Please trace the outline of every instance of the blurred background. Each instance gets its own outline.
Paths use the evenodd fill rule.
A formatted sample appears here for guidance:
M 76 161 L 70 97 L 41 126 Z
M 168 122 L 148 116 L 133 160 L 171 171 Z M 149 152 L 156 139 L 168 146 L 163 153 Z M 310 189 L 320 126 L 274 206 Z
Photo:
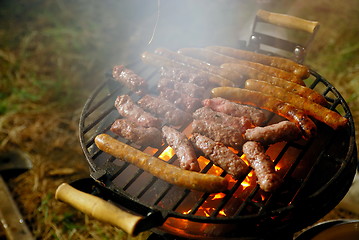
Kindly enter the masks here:
M 127 235 L 120 230 L 94 220 L 55 200 L 54 193 L 59 184 L 89 176 L 87 163 L 82 153 L 78 138 L 78 123 L 83 105 L 93 90 L 105 79 L 105 75 L 114 65 L 128 63 L 145 51 L 151 51 L 157 47 L 165 47 L 175 50 L 182 47 L 202 47 L 208 45 L 219 45 L 238 46 L 240 40 L 248 41 L 256 11 L 260 9 L 293 15 L 310 20 L 319 21 L 321 26 L 304 63 L 318 72 L 336 87 L 350 106 L 357 128 L 359 121 L 359 27 L 359 0 L 351 0 L 314 1 L 306 0 L 289 1 L 281 0 L 186 0 L 182 1 L 134 0 L 74 0 L 0 0 L 0 153 L 16 150 L 26 153 L 33 163 L 32 169 L 8 181 L 10 189 L 34 236 L 39 239 L 127 239 Z M 343 217 L 354 218 L 358 216 L 341 209 L 333 211 L 329 217 L 339 218 Z M 137 238 L 146 238 L 146 232 Z M 5 238 L 0 229 L 0 239 Z

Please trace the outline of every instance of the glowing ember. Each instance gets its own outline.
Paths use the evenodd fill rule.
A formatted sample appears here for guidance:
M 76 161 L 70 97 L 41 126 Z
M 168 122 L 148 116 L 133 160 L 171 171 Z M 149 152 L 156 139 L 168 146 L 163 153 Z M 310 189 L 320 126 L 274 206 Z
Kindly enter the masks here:
M 225 194 L 223 193 L 216 193 L 218 194 L 214 194 L 213 198 L 211 200 L 221 199 L 225 197 Z
M 159 156 L 158 158 L 163 159 L 161 160 L 167 161 L 173 157 L 175 153 L 175 152 L 169 145 Z

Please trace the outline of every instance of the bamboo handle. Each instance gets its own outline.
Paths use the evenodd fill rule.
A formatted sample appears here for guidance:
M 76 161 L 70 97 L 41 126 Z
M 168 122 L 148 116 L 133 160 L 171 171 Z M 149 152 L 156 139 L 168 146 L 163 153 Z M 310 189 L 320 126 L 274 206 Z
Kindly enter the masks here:
M 315 21 L 311 21 L 289 15 L 276 13 L 271 12 L 260 9 L 257 13 L 257 16 L 264 21 L 270 23 L 280 26 L 305 31 L 309 33 L 314 33 L 319 27 L 319 22 Z
M 55 194 L 55 198 L 64 202 L 86 214 L 99 220 L 120 228 L 129 234 L 134 235 L 139 234 L 136 228 L 143 218 L 124 211 L 112 204 L 100 198 L 84 192 L 78 190 L 66 183 L 62 183 L 57 189 Z

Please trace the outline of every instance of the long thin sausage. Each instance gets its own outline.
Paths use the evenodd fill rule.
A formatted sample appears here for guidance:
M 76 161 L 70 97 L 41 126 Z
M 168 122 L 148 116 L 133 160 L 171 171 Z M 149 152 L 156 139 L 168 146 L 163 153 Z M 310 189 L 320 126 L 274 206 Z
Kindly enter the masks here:
M 197 75 L 198 74 L 206 78 L 212 83 L 218 86 L 235 86 L 235 84 L 231 81 L 230 80 L 218 75 L 213 74 L 209 72 L 201 70 L 192 66 L 187 65 L 179 62 L 173 61 L 170 60 L 162 56 L 148 52 L 144 52 L 141 56 L 141 59 L 144 63 L 152 65 L 158 67 L 163 67 L 177 69 L 182 69 L 186 71 L 193 72 L 195 71 Z
M 304 111 L 304 113 L 326 124 L 335 130 L 346 125 L 348 121 L 348 119 L 340 115 L 340 114 L 318 104 L 313 102 L 308 99 L 289 92 L 283 88 L 274 85 L 269 83 L 257 81 L 250 81 L 246 83 L 246 89 L 258 91 L 263 93 L 268 94 L 284 101 Z
M 225 63 L 221 65 L 221 68 L 225 69 L 228 71 L 239 72 L 246 76 L 248 80 L 248 78 L 252 78 L 266 81 L 270 81 L 270 79 L 280 79 L 276 77 L 268 74 L 257 69 L 252 67 L 236 63 Z M 301 79 L 295 78 L 296 79 L 292 79 L 292 81 L 300 85 L 303 85 L 304 87 L 305 83 Z
M 273 78 L 269 79 L 265 80 L 267 81 L 263 81 L 255 79 L 250 79 L 246 80 L 246 85 L 250 84 L 254 81 L 267 82 L 283 88 L 288 91 L 303 97 L 307 98 L 312 101 L 323 106 L 328 106 L 328 103 L 324 96 L 323 96 L 314 90 L 305 86 L 304 86 L 291 82 L 277 78 Z
M 226 190 L 228 185 L 228 181 L 222 177 L 209 174 L 204 174 L 196 172 L 185 170 L 173 165 L 167 163 L 159 159 L 134 148 L 113 138 L 106 134 L 101 134 L 95 137 L 95 143 L 99 149 L 115 157 L 133 164 L 138 167 L 167 182 L 185 188 L 205 192 L 220 192 Z
M 222 54 L 230 56 L 241 59 L 247 60 L 264 64 L 270 66 L 279 68 L 287 71 L 292 72 L 303 79 L 309 78 L 310 73 L 308 67 L 297 63 L 293 61 L 282 57 L 270 56 L 250 51 L 221 46 L 210 46 L 206 48 L 213 50 Z
M 239 102 L 243 104 L 253 105 L 263 109 L 265 109 L 275 113 L 295 123 L 302 130 L 304 138 L 308 139 L 315 135 L 317 127 L 313 121 L 301 110 L 297 108 L 292 105 L 270 95 L 259 92 L 246 89 L 226 87 L 220 87 L 212 89 L 212 94 L 216 97 L 221 97 L 230 100 Z
M 254 68 L 264 73 L 280 78 L 290 81 L 297 82 L 302 82 L 302 80 L 298 79 L 299 77 L 292 73 L 281 69 L 266 65 L 256 62 L 249 61 L 247 60 L 243 60 L 222 54 L 209 49 L 203 48 L 183 48 L 179 50 L 178 49 L 178 53 L 191 57 L 199 59 L 209 63 L 215 65 L 219 66 L 225 63 L 234 63 Z
M 170 60 L 176 61 L 187 65 L 193 66 L 202 70 L 210 72 L 210 73 L 218 75 L 228 79 L 235 83 L 243 81 L 243 75 L 239 72 L 230 71 L 226 69 L 221 68 L 217 66 L 211 65 L 207 63 L 200 60 L 182 55 L 176 52 L 174 52 L 164 48 L 159 48 L 155 50 L 155 54 L 157 54 L 166 58 Z

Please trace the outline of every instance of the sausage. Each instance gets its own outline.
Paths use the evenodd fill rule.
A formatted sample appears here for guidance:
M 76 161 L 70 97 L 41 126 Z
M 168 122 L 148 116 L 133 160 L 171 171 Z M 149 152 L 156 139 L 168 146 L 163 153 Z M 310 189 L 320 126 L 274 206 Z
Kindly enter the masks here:
M 144 52 L 141 56 L 142 61 L 147 64 L 150 64 L 157 67 L 163 67 L 175 69 L 179 69 L 190 72 L 195 72 L 206 78 L 208 78 L 209 81 L 217 86 L 235 86 L 235 84 L 231 81 L 230 80 L 218 75 L 196 68 L 193 66 L 186 65 L 186 64 L 174 61 L 159 55 L 148 52 Z
M 184 133 L 180 132 L 173 128 L 167 126 L 163 126 L 162 131 L 164 137 L 169 146 L 170 146 L 174 149 L 180 163 L 180 167 L 183 169 L 197 172 L 201 170 L 200 169 L 195 150 L 193 146 Z
M 238 83 L 243 82 L 243 76 L 240 72 L 236 71 L 230 71 L 227 69 L 221 68 L 217 66 L 211 65 L 207 63 L 200 60 L 185 56 L 169 50 L 164 48 L 159 48 L 155 50 L 155 54 L 157 54 L 166 58 L 169 60 L 176 61 L 186 65 L 189 65 L 202 70 L 221 76 L 230 80 L 235 83 Z
M 246 116 L 244 115 L 239 117 L 228 115 L 228 114 L 212 110 L 210 107 L 204 107 L 197 109 L 193 114 L 193 118 L 197 120 L 204 120 L 209 119 L 214 122 L 219 123 L 225 126 L 230 126 L 243 133 L 248 129 L 252 127 L 252 123 L 250 119 Z
M 214 86 L 218 86 L 218 84 L 213 84 L 213 83 L 209 81 L 208 77 L 203 74 L 197 72 L 179 68 L 175 68 L 161 67 L 160 70 L 160 78 L 165 78 L 170 79 L 174 81 L 186 83 L 193 83 L 200 86 L 207 86 L 211 87 L 212 85 Z
M 155 117 L 149 113 L 145 111 L 134 102 L 133 101 L 129 95 L 122 95 L 117 97 L 114 104 L 116 108 L 120 115 L 124 117 L 129 119 L 139 125 L 145 127 L 153 127 L 160 128 L 162 124 L 161 120 L 160 119 Z
M 307 79 L 310 75 L 309 68 L 303 65 L 297 63 L 293 61 L 282 57 L 270 56 L 258 53 L 228 47 L 220 46 L 209 46 L 207 48 L 220 53 L 226 55 L 240 59 L 256 62 L 266 65 L 278 68 L 286 71 L 291 72 L 303 79 Z
M 268 145 L 283 141 L 293 141 L 299 139 L 301 136 L 301 132 L 299 128 L 293 122 L 287 121 L 281 121 L 281 122 L 266 126 L 262 127 L 256 127 L 249 129 L 247 129 L 244 135 L 244 139 L 251 141 L 256 141 L 261 143 L 264 145 Z
M 278 79 L 278 77 L 273 76 L 259 70 L 255 68 L 248 66 L 236 63 L 225 63 L 221 65 L 221 68 L 225 69 L 228 71 L 240 72 L 248 78 L 252 78 L 261 80 L 268 81 L 271 79 Z M 294 78 L 290 80 L 300 85 L 305 86 L 305 84 L 302 79 Z
M 160 130 L 156 128 L 152 127 L 148 128 L 136 125 L 135 123 L 128 119 L 117 119 L 112 125 L 110 129 L 110 130 L 118 135 L 135 143 L 142 146 L 150 146 L 155 148 L 159 148 L 162 144 L 162 134 Z
M 245 175 L 249 172 L 249 168 L 247 164 L 237 155 L 228 148 L 222 143 L 214 141 L 206 136 L 201 135 L 195 132 L 190 139 L 195 147 L 199 150 L 215 164 L 224 170 L 229 174 L 233 176 L 235 179 L 239 179 Z
M 173 89 L 167 88 L 162 88 L 160 92 L 160 97 L 162 97 L 173 103 L 174 105 L 183 110 L 190 113 L 194 112 L 196 109 L 200 108 L 202 104 L 200 99 L 191 97 L 186 94 L 183 93 Z
M 113 66 L 112 74 L 115 80 L 122 83 L 130 89 L 135 92 L 142 95 L 143 94 L 148 91 L 146 81 L 141 77 L 135 73 L 131 70 L 126 68 L 123 65 Z
M 264 112 L 260 109 L 250 106 L 239 104 L 220 97 L 215 97 L 217 98 L 204 99 L 202 102 L 203 105 L 210 108 L 215 111 L 224 113 L 233 116 L 237 117 L 241 117 L 245 116 L 249 118 L 251 118 L 250 119 L 254 125 L 261 125 L 266 119 Z
M 274 164 L 270 158 L 265 152 L 264 148 L 260 143 L 252 141 L 247 141 L 243 146 L 243 151 L 247 159 L 254 171 L 257 177 L 257 181 L 261 189 L 267 192 L 271 192 L 279 188 L 283 181 L 279 174 L 275 170 Z
M 282 100 L 304 111 L 304 113 L 326 124 L 335 130 L 346 125 L 348 121 L 348 119 L 340 115 L 340 114 L 318 104 L 313 102 L 308 99 L 289 92 L 283 88 L 274 85 L 269 83 L 263 82 L 250 81 L 245 85 L 246 89 L 258 91 L 272 96 Z
M 253 62 L 236 58 L 218 53 L 209 49 L 203 48 L 183 48 L 179 50 L 178 49 L 178 53 L 191 57 L 196 58 L 209 63 L 215 65 L 219 66 L 225 63 L 234 63 L 249 67 L 254 68 L 262 72 L 275 77 L 284 79 L 289 81 L 298 82 L 302 82 L 302 80 L 298 79 L 299 77 L 294 74 L 290 72 L 285 71 L 281 69 L 262 64 L 257 62 Z
M 301 110 L 297 108 L 292 105 L 270 95 L 259 92 L 246 89 L 226 87 L 219 87 L 212 89 L 212 94 L 216 97 L 221 97 L 230 100 L 239 102 L 245 104 L 256 106 L 260 108 L 268 110 L 277 114 L 295 123 L 302 130 L 303 136 L 306 140 L 316 135 L 317 128 L 313 121 Z
M 102 151 L 122 160 L 133 164 L 138 167 L 167 182 L 178 186 L 199 191 L 212 193 L 225 191 L 228 185 L 228 181 L 222 177 L 209 174 L 205 174 L 181 169 L 181 168 L 167 163 L 155 157 L 145 153 L 128 145 L 117 140 L 106 134 L 100 134 L 95 137 L 95 144 Z
M 305 86 L 302 86 L 293 82 L 291 82 L 277 78 L 272 78 L 265 81 L 264 81 L 253 79 L 247 79 L 245 85 L 254 84 L 256 84 L 255 81 L 259 83 L 260 82 L 267 82 L 283 88 L 287 90 L 288 91 L 303 97 L 307 98 L 312 101 L 323 106 L 328 106 L 328 102 L 326 101 L 325 97 L 320 94 L 314 90 Z
M 141 98 L 138 102 L 138 103 L 141 107 L 159 117 L 164 119 L 167 123 L 174 125 L 174 126 L 183 125 L 192 119 L 192 115 L 176 107 L 174 104 L 167 100 L 159 96 L 145 95 L 145 96 Z
M 242 146 L 244 142 L 243 136 L 241 131 L 234 128 L 230 126 L 225 126 L 219 123 L 209 120 L 194 120 L 192 123 L 192 132 L 201 134 L 212 139 L 217 142 L 220 142 L 227 146 L 232 147 L 236 149 L 241 149 Z

